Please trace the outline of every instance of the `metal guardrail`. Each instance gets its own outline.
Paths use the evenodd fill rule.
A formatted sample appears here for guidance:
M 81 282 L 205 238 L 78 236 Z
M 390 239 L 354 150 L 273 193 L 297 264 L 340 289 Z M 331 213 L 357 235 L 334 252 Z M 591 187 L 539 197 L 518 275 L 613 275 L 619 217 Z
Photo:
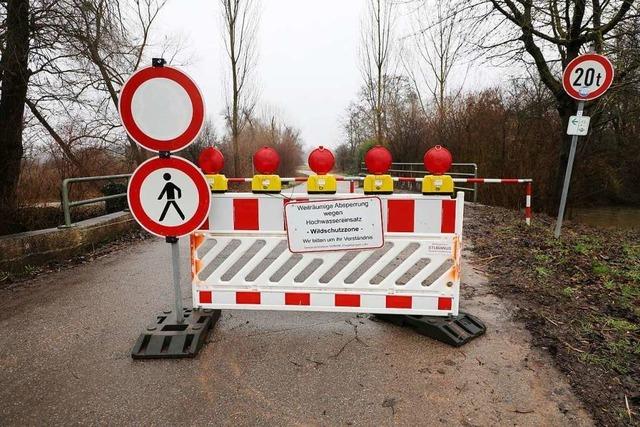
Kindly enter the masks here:
M 72 226 L 70 208 L 78 206 L 96 203 L 119 198 L 126 197 L 127 193 L 123 193 L 82 200 L 74 201 L 69 201 L 69 188 L 72 183 L 110 180 L 119 179 L 129 179 L 132 174 L 121 174 L 117 175 L 98 176 L 90 177 L 68 178 L 62 181 L 61 191 L 62 193 L 62 205 L 64 216 L 64 222 L 66 223 L 58 228 L 67 228 Z
M 402 176 L 402 173 L 409 177 L 417 175 L 423 176 L 428 172 L 425 172 L 423 163 L 393 162 L 388 172 L 394 176 Z M 478 178 L 478 167 L 476 163 L 452 163 L 452 171 L 447 174 L 455 178 Z M 475 182 L 472 187 L 456 186 L 455 189 L 474 193 L 473 194 L 473 201 L 477 203 L 477 194 L 478 186 Z M 361 174 L 366 173 L 366 167 L 364 161 L 361 164 Z M 466 169 L 462 171 L 455 171 L 461 168 Z

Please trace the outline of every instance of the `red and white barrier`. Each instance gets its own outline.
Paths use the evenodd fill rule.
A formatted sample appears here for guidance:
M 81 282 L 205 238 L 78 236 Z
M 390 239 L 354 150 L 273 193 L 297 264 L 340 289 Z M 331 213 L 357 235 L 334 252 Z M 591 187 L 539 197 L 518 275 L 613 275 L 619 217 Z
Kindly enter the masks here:
M 319 252 L 291 253 L 288 248 L 284 220 L 284 205 L 292 200 L 278 195 L 239 193 L 213 194 L 209 223 L 191 236 L 192 281 L 194 307 L 217 309 L 237 309 L 354 312 L 448 316 L 459 314 L 460 265 L 464 204 L 464 194 L 460 191 L 455 199 L 445 196 L 427 196 L 412 194 L 381 195 L 385 244 L 379 249 L 355 251 L 339 250 Z M 308 195 L 294 200 L 339 200 L 362 196 L 347 194 L 333 195 Z
M 284 204 L 293 201 L 322 200 L 337 197 L 333 195 L 315 195 L 297 196 L 288 198 L 281 195 L 242 193 L 213 194 L 208 221 L 200 228 L 203 230 L 223 232 L 228 231 L 284 231 Z M 382 200 L 384 230 L 388 232 L 442 233 L 454 233 L 458 200 L 445 196 L 420 197 L 412 194 L 377 195 Z M 361 197 L 357 194 L 339 194 L 340 198 Z

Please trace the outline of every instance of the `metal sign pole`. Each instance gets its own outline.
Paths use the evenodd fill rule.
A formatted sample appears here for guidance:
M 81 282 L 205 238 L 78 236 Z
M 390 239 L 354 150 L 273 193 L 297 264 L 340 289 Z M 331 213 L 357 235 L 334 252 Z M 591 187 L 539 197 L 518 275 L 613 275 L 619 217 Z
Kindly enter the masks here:
M 180 272 L 179 259 L 180 261 L 178 238 L 176 237 L 167 237 L 166 240 L 171 246 L 172 269 L 174 290 L 175 304 L 176 320 L 178 324 L 182 324 L 184 322 L 182 301 L 182 297 L 180 281 Z
M 574 160 L 577 146 L 578 136 L 573 134 L 571 141 L 571 145 L 563 186 L 557 221 L 555 227 L 554 234 L 556 238 L 559 238 L 561 231 L 566 205 Z M 583 100 L 578 103 L 578 108 L 576 116 L 582 117 L 585 103 Z

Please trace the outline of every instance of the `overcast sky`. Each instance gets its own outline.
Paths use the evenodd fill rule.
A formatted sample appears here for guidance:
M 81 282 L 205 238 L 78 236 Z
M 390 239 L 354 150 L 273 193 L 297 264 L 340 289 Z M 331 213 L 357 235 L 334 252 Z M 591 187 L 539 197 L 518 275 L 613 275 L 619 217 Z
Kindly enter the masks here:
M 341 120 L 350 101 L 356 97 L 361 83 L 357 51 L 360 40 L 360 23 L 365 10 L 366 0 L 262 0 L 259 33 L 259 58 L 255 78 L 260 91 L 259 106 L 276 110 L 287 123 L 300 129 L 306 147 L 324 146 L 335 147 L 342 141 Z M 182 35 L 193 56 L 185 69 L 196 81 L 204 93 L 208 114 L 215 124 L 219 135 L 223 130 L 222 111 L 224 107 L 223 67 L 227 66 L 220 25 L 220 8 L 218 0 L 174 0 L 169 2 L 160 17 L 157 29 L 161 35 L 173 36 Z M 467 88 L 487 84 L 487 77 L 474 74 L 465 80 Z

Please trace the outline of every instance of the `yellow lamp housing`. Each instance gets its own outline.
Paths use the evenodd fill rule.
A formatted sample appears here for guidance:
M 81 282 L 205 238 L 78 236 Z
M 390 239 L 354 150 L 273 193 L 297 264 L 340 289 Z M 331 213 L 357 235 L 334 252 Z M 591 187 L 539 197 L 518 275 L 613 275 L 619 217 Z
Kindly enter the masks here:
M 211 192 L 216 193 L 225 193 L 228 189 L 228 181 L 225 175 L 219 174 L 206 174 L 205 176 L 209 184 Z
M 335 194 L 337 191 L 337 181 L 335 176 L 331 175 L 309 175 L 307 182 L 307 192 L 310 194 Z
M 364 194 L 392 194 L 394 190 L 394 186 L 393 181 L 391 175 L 382 174 L 380 175 L 367 175 L 364 180 L 363 186 L 364 190 Z
M 252 183 L 252 192 L 257 193 L 280 193 L 282 188 L 281 183 L 281 178 L 277 175 L 266 175 L 258 174 L 253 176 Z
M 423 177 L 422 186 L 422 193 L 425 195 L 448 194 L 454 194 L 454 183 L 452 177 L 448 175 L 427 175 Z

